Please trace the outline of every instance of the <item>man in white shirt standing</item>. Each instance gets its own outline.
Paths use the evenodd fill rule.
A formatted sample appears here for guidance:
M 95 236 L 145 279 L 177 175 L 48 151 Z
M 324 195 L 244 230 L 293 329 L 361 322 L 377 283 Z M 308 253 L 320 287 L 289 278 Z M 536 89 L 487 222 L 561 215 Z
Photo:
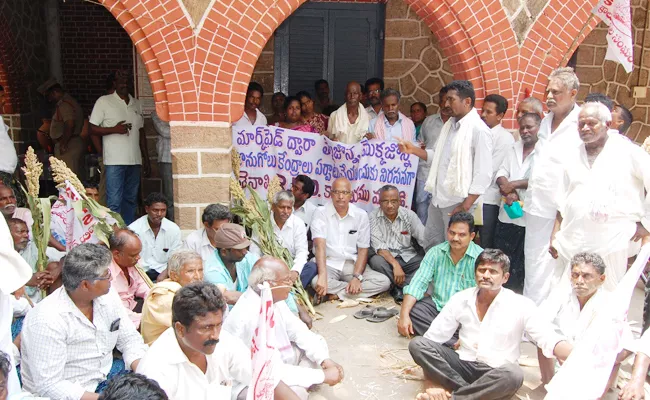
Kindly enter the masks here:
M 445 123 L 434 150 L 424 150 L 407 141 L 400 142 L 400 152 L 414 154 L 432 166 L 424 189 L 432 193 L 432 200 L 429 206 L 427 222 L 425 228 L 425 251 L 445 241 L 447 227 L 451 216 L 460 211 L 470 212 L 474 207 L 476 201 L 490 185 L 493 174 L 492 161 L 493 146 L 492 135 L 474 107 L 475 101 L 475 91 L 470 81 L 453 81 L 447 87 L 447 100 L 445 105 L 452 110 L 452 117 Z
M 578 78 L 571 68 L 558 68 L 550 74 L 546 92 L 546 102 L 550 112 L 541 122 L 538 135 L 540 141 L 536 147 L 537 154 L 534 168 L 528 182 L 528 188 L 524 202 L 524 209 L 527 225 L 524 248 L 525 258 L 525 272 L 524 295 L 539 305 L 549 294 L 554 263 L 548 251 L 550 238 L 553 230 L 557 209 L 556 198 L 562 177 L 561 163 L 565 160 L 566 149 L 577 147 L 580 143 L 577 126 L 580 107 L 575 104 L 578 90 L 580 86 Z
M 152 281 L 162 281 L 168 277 L 166 269 L 169 256 L 182 245 L 181 232 L 180 228 L 174 223 L 165 218 L 167 210 L 167 199 L 160 193 L 155 192 L 148 195 L 144 201 L 146 215 L 141 217 L 129 226 L 139 237 L 142 243 L 141 264 L 143 268 Z
M 137 198 L 141 177 L 141 171 L 147 177 L 150 172 L 150 166 L 146 139 L 144 133 L 141 103 L 129 94 L 127 82 L 128 72 L 120 71 L 116 73 L 115 84 L 115 92 L 101 97 L 97 101 L 94 106 L 89 120 L 91 134 L 102 137 L 103 149 L 103 161 L 105 166 L 106 182 L 106 199 L 107 205 L 111 210 L 120 214 L 127 225 L 134 221 L 137 205 Z
M 423 368 L 426 377 L 441 384 L 443 388 L 428 389 L 425 393 L 418 395 L 417 399 L 426 400 L 454 398 L 458 400 L 483 399 L 510 399 L 523 384 L 524 374 L 517 362 L 520 355 L 520 345 L 523 333 L 528 333 L 548 357 L 554 355 L 562 360 L 566 359 L 572 347 L 559 335 L 555 333 L 551 324 L 544 321 L 537 315 L 537 309 L 532 301 L 501 286 L 508 280 L 509 261 L 505 253 L 495 249 L 487 249 L 476 259 L 475 276 L 477 287 L 465 290 L 454 295 L 442 310 L 423 337 L 417 337 L 410 342 L 409 350 L 415 362 Z M 444 345 L 459 328 L 460 346 L 456 351 Z
M 259 311 L 262 305 L 259 286 L 267 281 L 272 290 L 276 341 L 282 362 L 280 377 L 300 398 L 306 400 L 308 396 L 307 389 L 314 385 L 325 383 L 332 386 L 343 380 L 343 368 L 330 358 L 328 347 L 323 337 L 309 330 L 305 324 L 291 312 L 285 301 L 288 297 L 291 290 L 293 277 L 287 266 L 283 261 L 273 257 L 266 256 L 257 261 L 249 277 L 249 286 L 232 309 L 224 325 L 224 330 L 233 336 L 241 339 L 247 347 L 251 347 L 253 338 L 259 323 Z
M 309 177 L 305 175 L 297 175 L 292 184 L 291 190 L 295 198 L 294 209 L 294 214 L 304 222 L 308 231 L 309 231 L 314 211 L 315 211 L 317 206 L 308 200 L 313 196 L 315 189 L 314 181 Z
M 508 102 L 506 98 L 497 94 L 489 94 L 484 100 L 481 118 L 490 129 L 492 134 L 493 147 L 492 160 L 493 174 L 491 184 L 486 190 L 483 196 L 483 224 L 480 230 L 480 243 L 483 248 L 494 248 L 494 237 L 501 200 L 501 194 L 498 186 L 496 182 L 496 174 L 503 162 L 506 155 L 515 142 L 513 135 L 500 124 L 508 108 Z
M 381 273 L 366 268 L 368 259 L 368 249 L 370 245 L 370 236 L 369 221 L 367 213 L 350 202 L 352 197 L 351 184 L 347 178 L 338 178 L 333 182 L 330 193 L 333 201 L 315 211 L 311 229 L 314 245 L 318 276 L 313 279 L 312 284 L 318 296 L 323 297 L 328 295 L 342 299 L 349 297 L 370 297 L 389 290 L 390 280 Z
M 272 219 L 271 221 L 276 238 L 282 246 L 288 250 L 293 260 L 293 265 L 291 268 L 291 276 L 294 283 L 299 277 L 304 288 L 307 287 L 318 273 L 315 262 L 307 262 L 309 254 L 307 239 L 307 232 L 304 224 L 302 220 L 293 214 L 293 208 L 295 199 L 291 191 L 281 191 L 276 194 L 272 200 Z M 253 243 L 250 248 L 250 252 L 255 253 L 260 258 L 262 255 L 260 248 L 254 243 L 260 239 L 254 234 L 252 238 Z
M 596 253 L 604 259 L 608 271 L 604 286 L 606 290 L 613 291 L 626 272 L 629 240 L 637 241 L 649 235 L 650 221 L 650 196 L 650 156 L 643 149 L 627 140 L 616 131 L 608 132 L 612 117 L 606 106 L 601 103 L 584 103 L 579 114 L 578 127 L 581 144 L 568 153 L 564 164 L 558 192 L 558 210 L 550 250 L 556 264 L 551 285 L 559 284 L 569 292 L 569 261 L 574 254 L 585 251 Z
M 233 124 L 233 129 L 240 130 L 252 127 L 253 126 L 263 126 L 267 125 L 267 119 L 263 113 L 259 109 L 264 93 L 263 87 L 258 82 L 250 82 L 247 90 L 245 103 L 244 106 L 244 112 L 241 118 Z
M 220 204 L 210 204 L 203 210 L 202 218 L 203 228 L 194 231 L 187 236 L 184 242 L 184 247 L 193 250 L 201 255 L 204 265 L 215 258 L 215 253 L 216 249 L 214 240 L 214 236 L 221 226 L 232 221 L 232 214 L 227 206 Z
M 136 369 L 147 348 L 127 314 L 116 293 L 110 290 L 110 265 L 112 261 L 111 253 L 106 247 L 96 244 L 81 244 L 70 251 L 65 260 L 62 272 L 63 287 L 58 289 L 35 306 L 26 316 L 22 331 L 21 352 L 22 357 L 21 372 L 25 389 L 40 396 L 55 399 L 82 399 L 97 400 L 96 390 L 101 383 L 110 378 L 109 374 L 113 361 L 113 349 L 121 351 L 126 369 Z

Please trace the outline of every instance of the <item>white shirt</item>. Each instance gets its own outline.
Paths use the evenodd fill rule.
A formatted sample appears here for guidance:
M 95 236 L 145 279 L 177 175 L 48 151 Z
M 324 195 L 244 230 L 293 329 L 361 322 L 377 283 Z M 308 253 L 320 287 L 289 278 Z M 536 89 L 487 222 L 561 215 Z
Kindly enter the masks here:
M 176 250 L 181 247 L 182 241 L 182 236 L 180 228 L 173 222 L 165 218 L 162 220 L 160 229 L 156 237 L 148 223 L 148 216 L 144 215 L 128 226 L 132 230 L 138 235 L 142 243 L 141 260 L 142 267 L 146 270 L 153 269 L 160 273 L 166 269 L 169 256 Z
M 640 338 L 636 341 L 635 346 L 636 344 L 636 351 L 644 354 L 649 357 L 650 357 L 650 329 L 647 329 Z
M 216 249 L 211 243 L 207 235 L 205 228 L 201 228 L 190 233 L 186 238 L 182 247 L 193 250 L 198 253 L 201 257 L 203 261 L 204 266 L 207 265 L 208 261 L 213 260 L 215 256 Z
M 254 126 L 263 126 L 267 125 L 267 119 L 263 113 L 258 109 L 256 109 L 256 117 L 255 121 L 251 121 L 246 112 L 244 111 L 243 115 L 238 121 L 233 124 L 233 129 L 243 129 Z
M 493 143 L 492 164 L 493 170 L 492 183 L 486 190 L 483 196 L 483 204 L 500 205 L 501 201 L 501 196 L 499 188 L 496 182 L 497 174 L 508 152 L 512 147 L 515 141 L 511 133 L 500 124 L 491 129 Z
M 89 121 L 93 125 L 104 128 L 116 126 L 119 122 L 124 121 L 131 124 L 131 128 L 128 134 L 113 134 L 102 136 L 103 150 L 103 161 L 105 165 L 142 165 L 142 159 L 140 145 L 140 130 L 143 126 L 144 122 L 142 112 L 141 103 L 136 99 L 129 95 L 129 101 L 128 105 L 115 91 L 113 94 L 105 95 L 98 99 L 93 108 Z
M 21 388 L 15 368 L 13 357 L 13 344 L 11 331 L 11 327 L 13 319 L 13 314 L 12 299 L 16 299 L 12 294 L 6 294 L 0 289 L 0 351 L 2 351 L 9 356 L 11 364 L 11 370 L 8 377 L 8 396 L 21 392 Z
M 425 118 L 420 129 L 420 139 L 425 145 L 425 149 L 431 150 L 435 149 L 436 144 L 444 125 L 441 115 L 438 113 Z M 417 175 L 417 179 L 425 181 L 428 177 L 431 165 L 431 163 L 429 162 L 420 161 L 418 165 Z
M 520 355 L 520 345 L 523 333 L 527 332 L 542 350 L 546 357 L 551 358 L 556 344 L 564 338 L 555 333 L 551 324 L 547 323 L 539 317 L 535 304 L 529 299 L 503 287 L 488 309 L 482 321 L 479 320 L 476 308 L 478 288 L 469 288 L 453 295 L 424 335 L 428 339 L 438 343 L 446 343 L 459 328 L 460 347 L 457 351 L 461 360 L 473 362 L 477 361 L 485 363 L 496 369 L 506 363 L 516 363 Z
M 470 128 L 472 132 L 471 146 L 472 180 L 468 193 L 473 194 L 482 195 L 491 183 L 491 179 L 493 174 L 492 163 L 492 134 L 488 127 L 481 120 L 477 120 Z M 451 124 L 451 128 L 443 147 L 443 151 L 438 169 L 437 181 L 432 193 L 432 203 L 439 208 L 443 208 L 458 204 L 465 200 L 464 198 L 456 197 L 448 194 L 444 184 L 447 173 L 449 169 L 452 156 L 452 143 L 458 135 L 458 132 L 463 124 L 471 123 L 471 118 L 463 118 L 458 122 L 455 117 L 451 117 L 446 123 Z M 427 163 L 430 165 L 434 158 L 434 150 L 427 150 Z
M 112 290 L 106 295 L 96 298 L 93 303 L 93 322 L 89 320 L 72 301 L 62 286 L 40 302 L 27 315 L 24 321 L 21 346 L 22 354 L 22 378 L 25 389 L 40 396 L 63 400 L 79 400 L 84 392 L 94 392 L 100 382 L 105 381 L 113 361 L 113 351 L 116 347 L 122 354 L 127 370 L 134 361 L 143 357 L 147 348 L 127 314 L 117 294 Z
M 524 200 L 524 211 L 535 216 L 550 219 L 555 219 L 557 210 L 556 199 L 559 184 L 562 179 L 562 171 L 561 164 L 567 158 L 566 151 L 573 149 L 582 143 L 579 136 L 577 124 L 580 107 L 575 104 L 574 108 L 553 133 L 550 132 L 554 114 L 550 112 L 541 122 L 538 134 L 539 140 L 536 146 L 537 155 L 533 172 L 529 180 L 527 196 Z
M 367 213 L 353 204 L 349 205 L 348 214 L 341 218 L 331 202 L 326 205 L 317 209 L 314 213 L 311 229 L 313 240 L 320 238 L 326 239 L 326 259 L 327 267 L 341 271 L 346 261 L 356 262 L 358 248 L 369 248 L 370 244 L 370 236 L 369 219 Z
M 252 366 L 250 352 L 239 339 L 222 330 L 219 336 L 219 342 L 211 355 L 206 355 L 207 363 L 207 369 L 205 374 L 189 360 L 178 344 L 173 327 L 170 327 L 153 343 L 139 364 L 136 372 L 156 381 L 166 393 L 170 400 L 209 400 L 218 399 L 223 400 L 235 398 L 251 380 Z M 232 385 L 222 385 L 223 382 L 230 382 Z
M 645 228 L 650 229 L 650 197 L 643 192 L 650 191 L 650 156 L 640 147 L 626 140 L 618 133 L 610 134 L 604 147 L 590 167 L 584 144 L 568 154 L 568 158 L 563 166 L 563 179 L 558 186 L 558 210 L 562 213 L 563 221 L 553 243 L 558 252 L 565 258 L 569 259 L 578 252 L 596 252 L 602 256 L 628 248 L 629 242 L 636 230 L 636 222 L 642 222 Z
M 317 207 L 313 202 L 309 201 L 309 198 L 303 205 L 296 210 L 294 208 L 293 214 L 302 220 L 305 224 L 307 230 L 309 230 L 312 222 L 313 214 Z
M 309 254 L 307 240 L 307 233 L 304 222 L 299 218 L 292 214 L 280 230 L 271 212 L 271 221 L 275 235 L 281 246 L 287 249 L 293 258 L 293 265 L 291 270 L 300 273 L 307 262 Z M 253 234 L 252 241 L 250 248 L 251 252 L 261 257 L 262 253 L 260 248 L 254 243 L 259 240 L 258 234 Z
M 9 134 L 9 129 L 0 115 L 0 171 L 11 174 L 15 172 L 18 160 L 16 150 L 13 142 Z
M 507 153 L 505 158 L 499 170 L 498 170 L 495 178 L 504 177 L 510 181 L 515 181 L 525 179 L 526 175 L 530 176 L 529 171 L 533 165 L 537 150 L 536 147 L 523 161 L 523 153 L 524 145 L 521 140 L 513 144 Z M 500 201 L 501 205 L 498 218 L 502 223 L 509 223 L 524 227 L 525 225 L 525 216 L 512 220 L 507 214 L 503 206 L 504 202 Z M 527 189 L 517 189 L 516 191 L 520 200 L 525 200 Z
M 318 365 L 330 357 L 328 347 L 323 337 L 309 330 L 305 324 L 295 315 L 289 309 L 285 301 L 274 303 L 275 329 L 278 347 L 283 361 L 281 377 L 282 381 L 289 386 L 299 386 L 307 388 L 315 384 L 324 383 L 324 372 L 320 369 L 315 369 L 298 366 L 298 358 L 292 349 L 282 349 L 283 344 L 291 346 L 292 343 L 304 352 L 307 358 Z M 242 295 L 231 310 L 222 329 L 243 341 L 246 346 L 250 347 L 258 323 L 261 304 L 261 297 L 249 287 Z

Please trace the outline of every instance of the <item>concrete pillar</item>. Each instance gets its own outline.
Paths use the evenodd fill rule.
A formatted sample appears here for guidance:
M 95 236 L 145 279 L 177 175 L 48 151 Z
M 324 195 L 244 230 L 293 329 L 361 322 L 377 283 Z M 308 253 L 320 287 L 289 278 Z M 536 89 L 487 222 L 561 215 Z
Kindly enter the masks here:
M 47 32 L 47 40 L 50 76 L 56 78 L 59 83 L 63 84 L 63 79 L 61 59 L 60 29 L 59 24 L 59 0 L 46 0 L 45 5 L 45 24 Z
M 175 221 L 183 231 L 197 230 L 201 225 L 201 215 L 204 208 L 210 203 L 229 203 L 229 181 L 231 174 L 230 150 L 232 145 L 232 132 L 230 124 L 218 122 L 179 122 L 171 121 L 171 144 L 173 180 Z

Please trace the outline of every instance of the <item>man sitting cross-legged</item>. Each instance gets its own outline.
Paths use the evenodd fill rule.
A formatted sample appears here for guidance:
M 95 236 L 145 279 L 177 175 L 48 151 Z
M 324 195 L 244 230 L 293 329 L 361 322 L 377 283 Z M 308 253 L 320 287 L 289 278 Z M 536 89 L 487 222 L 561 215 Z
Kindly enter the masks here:
M 55 399 L 81 399 L 96 400 L 99 396 L 94 392 L 102 390 L 107 378 L 111 378 L 118 363 L 113 363 L 113 351 L 117 348 L 122 354 L 123 362 L 127 369 L 135 369 L 147 348 L 126 312 L 117 294 L 110 290 L 112 255 L 106 247 L 96 244 L 82 244 L 69 251 L 62 269 L 62 286 L 35 306 L 26 316 L 22 332 L 21 352 L 22 358 L 22 378 L 25 389 L 40 396 Z
M 343 368 L 330 359 L 327 345 L 323 337 L 310 331 L 304 323 L 290 311 L 285 301 L 288 297 L 292 286 L 293 277 L 286 264 L 277 258 L 266 256 L 257 261 L 249 277 L 249 287 L 240 298 L 229 314 L 224 326 L 225 330 L 244 341 L 244 345 L 251 346 L 259 321 L 259 311 L 262 305 L 259 286 L 264 282 L 268 282 L 272 290 L 276 338 L 282 361 L 281 379 L 302 399 L 307 399 L 309 386 L 324 383 L 335 385 L 343 379 Z
M 423 335 L 444 306 L 455 293 L 475 286 L 475 282 L 473 277 L 475 260 L 483 249 L 473 242 L 474 234 L 474 220 L 472 214 L 461 212 L 451 216 L 447 231 L 447 241 L 430 249 L 426 254 L 409 285 L 404 288 L 404 297 L 398 322 L 398 331 L 402 336 Z M 432 286 L 432 293 L 427 293 Z
M 442 388 L 429 389 L 418 396 L 418 400 L 445 400 L 452 397 L 456 400 L 483 400 L 510 399 L 523 384 L 523 372 L 517 363 L 520 353 L 520 344 L 523 333 L 527 332 L 547 356 L 555 355 L 562 360 L 566 359 L 572 346 L 553 330 L 553 326 L 539 317 L 535 305 L 531 300 L 502 287 L 509 277 L 509 259 L 501 250 L 487 249 L 476 260 L 475 272 L 476 288 L 467 289 L 452 296 L 424 336 L 413 339 L 409 345 L 409 350 L 415 362 L 423 368 L 426 377 L 441 384 Z M 459 327 L 460 347 L 455 351 L 444 345 Z

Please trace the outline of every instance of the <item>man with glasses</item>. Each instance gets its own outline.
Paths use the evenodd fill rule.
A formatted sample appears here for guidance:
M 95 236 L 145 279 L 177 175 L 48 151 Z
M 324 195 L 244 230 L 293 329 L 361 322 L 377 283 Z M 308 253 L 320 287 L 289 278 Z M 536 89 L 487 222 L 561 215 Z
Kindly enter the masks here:
M 339 178 L 334 181 L 330 192 L 332 201 L 325 206 L 317 209 L 314 213 L 311 229 L 315 252 L 318 276 L 311 281 L 317 295 L 317 301 L 328 294 L 331 298 L 368 297 L 387 291 L 390 286 L 390 280 L 385 276 L 371 269 L 366 269 L 370 239 L 369 219 L 367 213 L 356 206 L 350 203 L 352 197 L 351 184 L 347 178 Z
M 371 78 L 366 81 L 365 86 L 367 92 L 368 102 L 371 104 L 365 109 L 368 113 L 370 121 L 377 118 L 382 108 L 381 94 L 384 89 L 384 81 L 379 78 Z
M 385 275 L 391 282 L 392 289 L 390 293 L 397 302 L 401 303 L 403 296 L 402 287 L 410 283 L 411 279 L 419 267 L 424 255 L 413 247 L 413 239 L 417 240 L 419 246 L 424 246 L 424 226 L 415 212 L 406 207 L 400 206 L 399 190 L 395 186 L 387 185 L 379 189 L 380 208 L 375 210 L 370 214 L 371 252 L 369 263 L 370 268 Z
M 41 397 L 56 399 L 98 399 L 98 394 L 105 386 L 107 380 L 127 369 L 135 370 L 148 348 L 135 328 L 115 292 L 110 292 L 112 255 L 106 247 L 96 244 L 82 244 L 75 247 L 68 253 L 62 269 L 63 286 L 47 297 L 28 313 L 23 326 L 21 347 L 22 353 L 22 379 L 25 389 Z M 113 360 L 114 348 L 121 352 L 122 360 Z

